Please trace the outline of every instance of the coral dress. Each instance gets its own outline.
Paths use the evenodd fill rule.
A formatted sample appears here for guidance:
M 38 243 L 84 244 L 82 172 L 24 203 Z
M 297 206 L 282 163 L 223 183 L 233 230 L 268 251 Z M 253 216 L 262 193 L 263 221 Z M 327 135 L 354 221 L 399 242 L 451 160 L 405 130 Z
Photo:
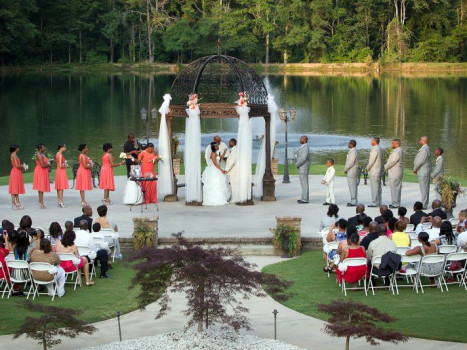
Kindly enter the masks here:
M 366 274 L 367 270 L 366 266 L 348 266 L 345 272 L 343 272 L 338 268 L 336 271 L 336 278 L 340 284 L 342 281 L 342 276 L 345 275 L 345 279 L 346 283 L 356 283 Z M 355 249 L 349 249 L 348 254 L 346 258 L 367 258 L 363 248 L 361 247 Z
M 16 158 L 16 165 L 14 160 L 11 161 L 12 165 L 12 169 L 10 173 L 9 184 L 9 193 L 14 195 L 23 194 L 25 193 L 24 183 L 22 171 L 16 167 L 20 165 L 20 161 L 19 158 Z
M 62 154 L 62 164 L 59 163 L 59 154 L 56 155 L 56 160 L 57 166 L 55 178 L 55 190 L 64 190 L 69 188 L 69 186 L 67 176 L 66 168 L 64 168 L 60 167 L 65 165 L 65 163 L 66 159 L 65 159 Z
M 110 161 L 110 157 L 111 157 L 110 153 L 105 153 L 102 158 L 102 165 L 100 175 L 100 181 L 99 188 L 102 189 L 106 190 L 115 191 L 114 176 L 113 168 Z
M 50 187 L 49 168 L 43 168 L 38 160 L 36 158 L 36 166 L 34 171 L 33 184 L 33 190 L 36 190 L 40 192 L 50 192 Z M 47 163 L 48 159 L 44 155 L 43 159 L 43 163 Z
M 159 157 L 153 153 L 141 152 L 138 157 L 141 161 L 141 171 L 143 177 L 156 177 L 155 168 L 155 163 L 153 163 L 153 159 L 157 159 Z M 146 191 L 144 197 L 144 203 L 157 203 L 157 181 L 146 181 L 141 183 L 142 190 Z
M 10 282 L 10 277 L 8 272 L 7 271 L 8 268 L 5 259 L 5 255 L 8 256 L 9 252 L 10 251 L 4 248 L 0 248 L 0 263 L 3 267 L 3 271 L 1 268 L 0 271 L 0 279 L 6 278 L 4 279 L 6 279 L 9 284 Z
M 76 180 L 76 184 L 75 186 L 76 190 L 85 191 L 92 190 L 93 186 L 92 185 L 91 173 L 91 169 L 86 169 L 84 166 L 83 161 L 83 157 L 85 162 L 88 166 L 90 164 L 90 160 L 88 156 L 81 157 L 81 155 L 80 154 L 79 161 L 79 167 L 77 173 Z

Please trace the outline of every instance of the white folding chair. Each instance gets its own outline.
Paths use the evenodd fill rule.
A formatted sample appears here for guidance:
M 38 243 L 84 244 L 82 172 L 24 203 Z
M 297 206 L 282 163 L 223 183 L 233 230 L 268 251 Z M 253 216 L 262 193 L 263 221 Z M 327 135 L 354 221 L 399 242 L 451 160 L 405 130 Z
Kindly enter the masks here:
M 339 243 L 334 241 L 332 242 L 328 242 L 323 248 L 324 253 L 325 251 L 326 257 L 326 261 L 327 267 L 329 267 L 331 262 L 329 259 L 329 253 L 333 250 L 337 250 Z M 328 272 L 328 277 L 330 277 L 330 272 Z
M 411 249 L 411 247 L 397 247 L 397 249 L 396 253 L 402 256 L 404 256 L 407 251 Z
M 432 223 L 430 222 L 424 222 L 423 224 L 422 222 L 423 230 L 427 230 L 431 228 L 432 227 Z
M 439 245 L 438 248 L 438 252 L 439 254 L 443 254 L 447 255 L 448 254 L 457 252 L 457 246 L 455 245 Z
M 57 253 L 60 259 L 60 261 L 70 261 L 74 264 L 74 268 L 73 270 L 69 272 L 65 271 L 65 281 L 69 280 L 68 279 L 68 276 L 71 276 L 71 282 L 66 282 L 64 283 L 74 284 L 74 286 L 73 290 L 76 290 L 76 287 L 78 283 L 79 280 L 80 282 L 80 274 L 78 270 L 78 268 L 74 263 L 75 259 L 76 261 L 76 256 L 72 253 Z M 73 280 L 75 277 L 76 277 L 76 279 L 74 283 Z M 81 281 L 80 284 L 81 286 Z
M 457 218 L 450 218 L 449 221 L 453 227 L 457 227 L 458 222 L 459 224 L 459 219 Z
M 367 267 L 367 259 L 365 258 L 348 258 L 343 261 L 343 264 L 347 265 L 347 268 L 351 266 L 365 266 L 365 270 Z M 358 282 L 357 280 L 358 283 L 363 280 L 364 286 L 362 287 L 356 287 L 352 289 L 359 290 L 363 289 L 367 297 L 366 275 L 366 269 L 365 272 L 362 277 Z M 345 271 L 342 275 L 342 292 L 343 290 L 345 297 L 346 295 L 346 288 Z
M 108 246 L 104 238 L 102 237 L 93 236 L 93 239 L 94 243 L 98 249 L 107 249 L 108 247 Z
M 418 271 L 418 264 L 420 263 L 421 257 L 420 255 L 415 255 L 409 256 L 405 255 L 401 255 L 401 264 L 407 264 L 406 267 L 396 272 L 393 276 L 393 285 L 396 289 L 396 293 L 399 294 L 398 287 L 412 287 L 418 294 L 418 287 L 416 278 Z M 397 285 L 397 276 L 401 276 L 406 278 L 407 285 Z M 411 286 L 409 283 L 409 278 L 412 284 Z M 416 265 L 413 268 L 412 265 Z
M 421 279 L 422 277 L 433 278 L 435 279 L 435 286 L 439 286 L 442 293 L 443 291 L 443 282 L 447 290 L 447 286 L 444 277 L 445 256 L 440 254 L 431 254 L 429 255 L 423 256 L 420 262 L 416 278 L 422 292 L 424 293 L 422 280 Z M 431 284 L 425 284 L 425 286 L 431 286 Z M 439 284 L 436 284 L 437 280 Z
M 418 246 L 422 246 L 422 245 L 418 240 L 418 238 L 414 239 L 411 239 L 411 247 L 413 248 Z
M 372 294 L 375 295 L 374 290 L 375 289 L 384 289 L 388 288 L 394 295 L 393 280 L 393 274 L 392 274 L 385 276 L 379 277 L 379 276 L 374 270 L 375 268 L 379 268 L 380 264 L 381 264 L 382 256 L 376 256 L 372 258 L 371 263 L 371 267 L 369 276 L 369 280 L 367 290 L 372 289 Z M 373 279 L 376 279 L 375 278 L 379 279 L 386 280 L 386 277 L 389 280 L 390 284 L 389 286 L 374 286 Z
M 467 271 L 466 267 L 467 263 L 467 252 L 460 252 L 456 253 L 451 253 L 446 256 L 445 273 L 452 277 L 454 277 L 455 274 L 457 278 L 457 282 L 445 282 L 447 290 L 447 284 L 455 284 L 459 283 L 459 287 L 463 286 L 467 291 L 466 277 L 467 279 Z M 461 263 L 460 267 L 456 268 L 454 271 L 449 268 L 453 262 L 457 262 Z
M 24 284 L 25 290 L 29 282 L 31 284 L 29 290 L 27 294 L 28 299 L 33 289 L 33 284 L 30 271 L 28 262 L 24 260 L 7 260 L 6 263 L 8 269 L 12 269 L 9 271 L 10 275 L 10 282 L 13 286 L 13 284 Z M 10 287 L 8 298 L 10 297 L 13 291 L 13 287 Z
M 29 265 L 31 272 L 32 279 L 34 283 L 34 287 L 33 300 L 34 300 L 36 295 L 39 296 L 39 294 L 48 295 L 48 292 L 43 293 L 39 293 L 39 285 L 46 286 L 51 283 L 53 284 L 53 288 L 52 301 L 57 293 L 57 288 L 56 277 L 57 273 L 51 274 L 54 278 L 50 281 L 43 281 L 39 280 L 34 277 L 34 272 L 46 272 L 50 274 L 49 271 L 55 268 L 54 266 L 48 263 L 42 262 L 31 262 Z
M 8 255 L 5 257 L 5 261 L 11 260 L 15 260 L 15 256 L 13 252 L 11 250 Z
M 90 255 L 91 255 L 93 251 L 88 247 L 86 246 L 77 246 L 78 251 L 80 256 L 85 257 L 87 256 L 89 259 L 90 260 L 89 265 L 92 266 L 92 270 L 90 266 L 90 280 L 92 280 L 93 275 L 96 276 L 96 269 L 94 263 L 94 259 L 91 259 Z
M 418 234 L 414 231 L 406 231 L 406 232 L 410 237 L 410 239 L 414 239 L 418 240 Z
M 6 292 L 10 293 L 9 292 L 11 287 L 9 283 L 8 284 L 9 276 L 9 269 L 4 267 L 2 263 L 0 263 L 0 271 L 2 272 L 2 276 L 4 276 L 0 278 L 0 288 L 5 282 L 5 287 L 3 288 L 2 295 L 2 300 Z
M 415 229 L 415 225 L 413 224 L 407 224 L 406 228 L 406 232 L 409 231 L 414 231 Z

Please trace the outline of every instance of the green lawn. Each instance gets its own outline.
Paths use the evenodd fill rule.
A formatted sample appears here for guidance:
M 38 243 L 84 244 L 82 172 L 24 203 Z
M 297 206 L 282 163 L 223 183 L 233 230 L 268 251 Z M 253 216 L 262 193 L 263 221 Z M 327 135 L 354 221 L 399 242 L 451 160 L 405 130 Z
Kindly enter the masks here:
M 465 311 L 467 307 L 467 291 L 455 285 L 449 285 L 449 292 L 442 293 L 436 288 L 426 288 L 424 294 L 416 294 L 411 288 L 400 288 L 400 295 L 393 295 L 389 291 L 381 289 L 375 291 L 375 296 L 371 295 L 365 296 L 363 291 L 351 291 L 347 292 L 347 298 L 367 304 L 391 315 L 399 319 L 390 325 L 390 327 L 407 335 L 413 337 L 451 341 L 467 343 L 467 334 L 459 320 L 466 320 Z M 321 319 L 327 319 L 327 315 L 317 311 L 317 304 L 326 303 L 339 298 L 345 298 L 338 285 L 335 281 L 335 273 L 329 279 L 322 269 L 324 265 L 321 251 L 309 251 L 303 253 L 299 258 L 267 266 L 263 270 L 264 272 L 273 273 L 294 283 L 288 292 L 292 294 L 289 300 L 282 304 L 299 312 Z
M 311 166 L 310 173 L 312 175 L 318 175 L 323 176 L 326 172 L 326 165 L 322 164 L 314 164 Z M 418 182 L 417 176 L 409 169 L 405 169 L 403 181 L 413 183 Z M 25 183 L 32 183 L 33 175 L 33 169 L 30 169 L 29 171 L 23 174 Z M 121 175 L 126 175 L 126 166 L 122 166 L 114 168 L 114 173 L 116 176 Z M 335 165 L 336 172 L 337 176 L 344 176 L 343 169 L 343 165 Z M 295 166 L 291 165 L 289 167 L 289 174 L 294 175 L 298 175 L 298 170 Z M 9 176 L 0 177 L 0 185 L 8 185 Z M 284 168 L 283 164 L 279 164 L 279 176 L 276 176 L 276 178 L 283 175 Z M 455 179 L 460 182 L 463 187 L 467 186 L 467 179 Z M 67 171 L 69 180 L 73 178 L 71 168 L 68 168 Z M 202 163 L 202 170 L 204 170 L 206 164 L 203 156 Z M 54 180 L 55 174 L 55 170 L 52 170 L 50 177 Z M 184 167 L 182 161 L 181 168 L 181 173 L 184 174 Z M 253 164 L 252 169 L 253 175 L 255 171 L 256 164 Z M 363 182 L 363 176 L 362 179 Z
M 101 279 L 97 278 L 93 287 L 78 287 L 74 292 L 72 284 L 66 284 L 65 288 L 66 292 L 62 298 L 55 297 L 53 303 L 48 295 L 41 295 L 35 299 L 34 303 L 41 303 L 45 305 L 61 306 L 76 309 L 80 309 L 84 312 L 78 317 L 88 322 L 95 322 L 115 317 L 116 312 L 119 311 L 124 314 L 137 309 L 136 295 L 137 295 L 139 288 L 128 289 L 135 272 L 129 265 L 121 262 L 117 262 L 113 264 L 113 269 L 109 270 L 110 279 Z M 26 316 L 33 316 L 24 309 L 17 306 L 26 297 L 12 297 L 5 299 L 0 299 L 0 335 L 11 334 L 15 332 L 23 322 Z M 99 273 L 99 267 L 97 271 Z

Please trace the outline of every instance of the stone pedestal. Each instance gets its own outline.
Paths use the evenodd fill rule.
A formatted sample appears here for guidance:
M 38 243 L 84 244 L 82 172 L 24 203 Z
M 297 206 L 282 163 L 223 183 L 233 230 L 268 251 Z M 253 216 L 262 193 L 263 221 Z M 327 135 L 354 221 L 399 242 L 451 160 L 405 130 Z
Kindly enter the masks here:
M 278 168 L 279 160 L 276 158 L 272 158 L 271 165 L 271 170 L 273 175 L 278 175 Z
M 148 227 L 152 232 L 153 237 L 152 238 L 152 244 L 155 246 L 159 245 L 158 244 L 158 220 L 159 216 L 155 215 L 156 216 L 144 217 L 136 217 L 132 218 L 132 219 L 134 223 L 134 231 L 137 231 L 140 226 L 144 225 L 148 226 Z
M 300 255 L 301 247 L 301 224 L 302 218 L 298 216 L 276 216 L 276 225 L 278 226 L 282 224 L 291 227 L 297 234 L 297 242 L 296 249 L 294 252 L 294 256 L 296 256 Z M 283 251 L 281 250 L 277 252 L 281 255 L 283 255 Z
M 175 158 L 177 159 L 173 159 L 173 170 L 175 175 L 180 175 L 180 173 L 181 159 L 179 158 Z

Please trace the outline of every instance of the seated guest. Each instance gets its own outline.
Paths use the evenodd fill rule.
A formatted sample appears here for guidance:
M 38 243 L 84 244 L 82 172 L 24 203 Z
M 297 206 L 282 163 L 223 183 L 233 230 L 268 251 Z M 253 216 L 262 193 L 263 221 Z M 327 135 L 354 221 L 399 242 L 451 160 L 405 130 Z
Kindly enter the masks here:
M 14 231 L 14 224 L 7 220 L 3 220 L 2 223 L 1 232 L 8 234 L 13 231 Z M 0 248 L 6 248 L 5 246 L 5 242 L 4 235 L 2 234 L 0 234 Z
M 365 216 L 367 215 L 364 213 L 365 209 L 365 205 L 363 204 L 358 204 L 356 207 L 356 215 L 348 219 L 348 226 L 357 226 L 359 223 L 359 217 L 362 221 Z
M 388 226 L 389 224 L 390 219 L 393 218 L 393 214 L 392 210 L 388 209 L 382 213 L 383 224 L 387 227 L 387 233 L 388 237 L 389 235 L 391 232 L 391 231 Z
M 66 279 L 64 269 L 60 265 L 60 260 L 57 254 L 52 251 L 52 247 L 50 241 L 46 239 L 40 239 L 40 249 L 35 249 L 31 254 L 31 262 L 39 262 L 48 263 L 54 266 L 56 266 L 58 271 L 55 277 L 55 282 L 57 285 L 57 294 L 60 298 L 64 295 L 65 291 L 64 287 Z M 50 281 L 54 279 L 53 275 L 46 271 L 32 271 L 34 279 L 45 282 Z M 48 291 L 48 295 L 53 295 L 54 288 L 53 287 L 53 282 L 46 285 Z
M 357 232 L 359 233 L 360 239 L 362 239 L 368 235 L 370 231 L 370 227 L 369 226 L 372 221 L 373 221 L 371 217 L 367 216 L 363 219 L 363 228 Z
M 442 220 L 440 217 L 434 217 L 432 221 L 432 228 L 428 229 L 424 229 L 423 224 L 423 223 L 427 222 L 427 218 L 423 218 L 421 219 L 421 223 L 416 227 L 415 232 L 418 234 L 423 231 L 424 231 L 429 234 L 429 240 L 430 242 L 438 238 L 439 237 Z
M 415 201 L 413 208 L 414 212 L 415 213 L 411 215 L 410 220 L 410 224 L 413 224 L 415 228 L 418 224 L 419 224 L 422 218 L 426 216 L 426 213 L 422 211 L 423 207 L 423 205 L 421 202 L 417 201 L 416 203 Z
M 344 219 L 340 219 L 337 223 L 337 227 L 338 231 L 334 234 L 334 230 L 336 227 L 336 223 L 332 224 L 330 228 L 328 235 L 326 239 L 327 242 L 334 242 L 332 241 L 339 242 L 347 239 L 346 238 L 347 221 Z M 336 257 L 337 253 L 337 249 L 332 249 L 328 254 L 328 260 L 332 260 Z M 324 268 L 324 272 L 329 272 L 333 269 L 332 268 L 328 266 Z
M 30 235 L 29 233 L 30 239 L 30 244 L 28 248 L 28 255 L 31 256 L 32 251 L 36 249 L 40 249 L 40 242 L 45 236 L 44 232 L 40 229 L 34 229 Z
M 394 217 L 393 216 L 390 220 L 389 218 L 388 224 L 387 226 L 390 232 L 390 233 L 394 232 L 395 228 L 395 225 L 398 220 Z
M 26 234 L 31 234 L 34 230 L 32 227 L 32 220 L 30 216 L 28 215 L 24 215 L 21 219 L 19 223 L 19 227 L 18 232 L 22 230 L 26 231 L 28 233 Z
M 395 228 L 393 232 L 389 236 L 390 239 L 395 243 L 397 247 L 410 247 L 411 245 L 411 241 L 410 236 L 406 233 L 405 232 L 407 226 L 405 222 L 399 220 L 394 224 Z
M 467 230 L 466 230 L 462 232 L 457 236 L 457 246 L 465 251 L 467 251 Z
M 29 238 L 27 232 L 23 230 L 19 230 L 21 231 L 18 231 L 18 236 L 16 240 L 16 244 L 13 250 L 15 258 L 15 260 L 24 260 L 28 261 L 29 259 L 28 251 L 29 245 Z
M 350 244 L 350 238 L 352 234 L 357 233 L 357 230 L 355 226 L 347 226 L 346 233 L 346 240 L 344 240 L 340 241 L 337 249 L 337 253 L 340 257 L 340 261 L 343 261 L 343 257 L 344 257 Z
M 70 221 L 66 221 L 64 225 L 65 225 L 65 231 L 73 231 L 74 229 L 74 223 Z
M 459 221 L 455 228 L 457 233 L 460 233 L 465 231 L 466 230 L 467 216 L 467 210 L 461 210 L 458 215 Z
M 378 237 L 377 229 L 378 227 L 378 223 L 375 221 L 371 221 L 369 224 L 369 232 L 362 240 L 360 245 L 367 251 L 369 246 L 372 241 L 377 239 Z
M 88 224 L 88 228 L 91 229 L 92 227 L 92 216 L 93 212 L 91 207 L 87 205 L 84 205 L 82 209 L 83 215 L 74 219 L 74 227 L 77 228 L 80 226 L 80 221 L 82 220 L 86 220 Z
M 4 235 L 5 245 L 5 249 L 10 250 L 8 251 L 13 252 L 16 246 L 17 241 L 18 237 L 18 232 L 15 230 L 7 232 L 7 235 Z
M 378 256 L 382 256 L 390 251 L 396 254 L 397 248 L 395 243 L 387 237 L 387 229 L 385 225 L 379 223 L 377 230 L 378 238 L 374 240 L 369 244 L 367 252 L 367 259 L 371 262 L 372 258 Z
M 454 235 L 451 223 L 448 221 L 444 221 L 441 223 L 439 237 L 432 242 L 436 243 L 439 247 L 439 245 L 456 245 L 457 243 L 456 238 Z
M 418 241 L 422 244 L 419 246 L 417 246 L 409 250 L 404 253 L 408 256 L 417 255 L 424 256 L 432 254 L 437 254 L 438 249 L 436 243 L 430 243 L 429 238 L 429 234 L 425 232 L 420 232 L 418 236 Z M 419 271 L 426 274 L 433 273 L 431 272 L 440 268 L 442 269 L 442 265 L 444 265 L 444 261 L 440 263 L 431 265 L 424 270 Z M 430 283 L 434 285 L 434 278 L 430 277 Z
M 100 224 L 98 223 L 93 223 L 92 227 L 92 231 L 95 233 L 96 233 L 100 232 L 101 228 Z
M 58 253 L 73 253 L 79 262 L 77 265 L 78 270 L 80 270 L 84 273 L 87 287 L 94 285 L 94 281 L 90 281 L 89 270 L 89 264 L 87 259 L 83 257 L 80 257 L 77 247 L 74 242 L 76 237 L 74 231 L 66 231 L 63 235 L 62 240 L 58 241 L 55 246 L 55 251 Z M 61 261 L 60 265 L 64 270 L 66 272 L 71 272 L 75 270 L 75 265 L 73 261 Z
M 407 210 L 406 208 L 401 206 L 401 207 L 398 208 L 398 213 L 399 219 L 397 220 L 404 222 L 405 222 L 406 225 L 410 223 L 410 218 L 406 217 L 405 215 L 407 214 Z
M 95 261 L 100 261 L 101 269 L 100 278 L 110 278 L 107 274 L 108 266 L 108 255 L 106 249 L 99 249 L 95 244 L 92 235 L 88 230 L 87 221 L 83 219 L 80 223 L 80 230 L 76 231 L 76 235 L 75 244 L 79 246 L 83 246 L 87 247 L 93 251 L 96 255 Z
M 379 210 L 381 215 L 376 217 L 375 216 L 375 221 L 379 223 L 377 224 L 383 224 L 384 222 L 383 216 L 382 215 L 385 211 L 389 210 L 389 208 L 388 206 L 383 204 L 384 205 L 380 205 Z
M 355 283 L 359 281 L 362 277 L 367 269 L 366 266 L 348 266 L 345 271 L 342 271 L 338 268 L 343 266 L 340 263 L 336 271 L 336 277 L 340 285 L 342 282 L 342 274 L 345 273 L 345 279 L 347 283 Z M 341 263 L 347 258 L 366 258 L 365 249 L 359 245 L 359 235 L 354 232 L 348 240 L 348 247 L 341 257 Z
M 3 271 L 0 267 L 0 280 L 4 278 L 6 278 L 7 283 L 10 284 L 9 272 L 8 274 L 7 271 L 7 267 L 5 259 L 9 254 L 9 250 L 4 248 L 0 248 L 0 263 L 3 267 Z M 6 232 L 2 234 L 3 239 L 7 238 L 7 234 Z
M 437 216 L 441 218 L 442 220 L 446 220 L 447 219 L 447 215 L 445 211 L 442 208 L 442 203 L 440 200 L 436 199 L 432 202 L 432 207 L 433 211 L 426 215 L 429 217 L 431 217 L 430 221 L 435 217 Z
M 50 225 L 49 229 L 50 241 L 52 245 L 56 244 L 56 241 L 62 239 L 63 233 L 62 229 L 59 223 L 57 222 L 52 222 Z
M 338 215 L 339 209 L 337 205 L 335 204 L 330 204 L 328 208 L 328 210 L 326 216 L 322 218 L 320 225 L 319 231 L 322 231 L 324 228 L 329 227 L 340 219 Z
M 93 223 L 99 223 L 101 227 L 101 229 L 109 229 L 109 228 L 116 232 L 118 232 L 118 228 L 116 224 L 109 218 L 107 216 L 108 208 L 106 205 L 102 205 L 97 208 L 97 210 L 99 217 L 93 220 Z

